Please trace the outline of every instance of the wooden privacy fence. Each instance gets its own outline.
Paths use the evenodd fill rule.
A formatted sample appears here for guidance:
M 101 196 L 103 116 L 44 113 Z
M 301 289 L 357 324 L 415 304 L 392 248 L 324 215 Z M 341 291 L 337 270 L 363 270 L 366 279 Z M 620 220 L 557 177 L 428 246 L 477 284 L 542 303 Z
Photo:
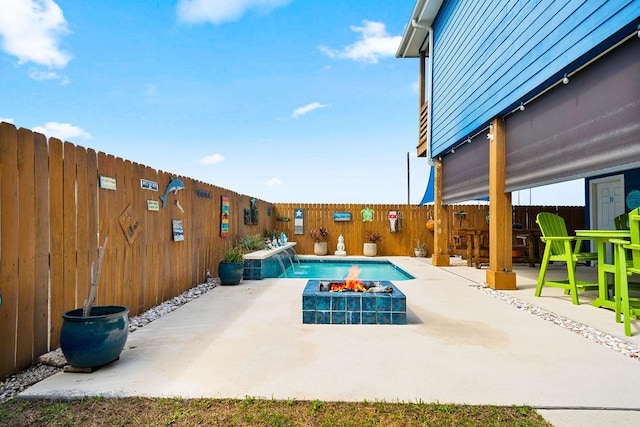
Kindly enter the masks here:
M 313 254 L 314 241 L 309 235 L 309 231 L 324 226 L 329 232 L 327 240 L 330 255 L 336 250 L 339 235 L 343 235 L 347 255 L 362 255 L 367 231 L 376 232 L 382 235 L 382 239 L 378 244 L 378 254 L 387 256 L 412 255 L 416 239 L 433 244 L 433 233 L 428 231 L 425 226 L 432 213 L 432 206 L 426 206 L 383 204 L 292 204 L 274 203 L 276 218 L 289 218 L 288 223 L 276 219 L 276 230 L 285 232 L 290 241 L 297 242 L 296 250 L 297 254 Z M 296 235 L 294 231 L 295 213 L 299 209 L 303 210 L 304 223 L 304 235 Z M 400 230 L 396 232 L 390 232 L 390 223 L 387 217 L 390 211 L 400 212 Z M 363 209 L 373 209 L 372 222 L 363 222 Z M 338 214 L 338 218 L 343 219 L 346 214 L 350 215 L 350 220 L 334 220 L 334 214 Z
M 38 356 L 58 347 L 62 313 L 81 306 L 88 292 L 91 265 L 97 257 L 97 248 L 109 236 L 96 303 L 100 305 L 122 305 L 130 307 L 130 315 L 134 316 L 206 280 L 207 269 L 215 277 L 224 248 L 241 235 L 278 231 L 286 233 L 290 241 L 296 241 L 298 254 L 313 254 L 313 242 L 307 232 L 322 225 L 329 230 L 329 253 L 336 250 L 338 235 L 343 234 L 348 255 L 361 255 L 366 231 L 379 232 L 383 238 L 379 245 L 379 255 L 412 255 L 416 238 L 433 248 L 433 234 L 424 226 L 432 214 L 432 206 L 399 205 L 303 204 L 276 204 L 254 199 L 257 215 L 251 216 L 252 198 L 204 182 L 177 176 L 100 152 L 74 145 L 5 123 L 0 125 L 0 379 L 30 365 Z M 584 227 L 584 208 L 515 207 L 513 219 L 534 218 L 539 210 L 557 211 L 570 220 L 567 225 L 571 230 Z M 455 226 L 453 212 L 465 209 L 467 226 L 485 226 L 486 206 L 449 206 L 450 228 Z M 227 237 L 221 237 L 221 197 L 229 200 L 229 232 Z M 160 201 L 173 177 L 183 180 L 185 189 L 167 194 L 166 207 Z M 389 232 L 388 211 L 398 211 L 402 217 L 399 232 Z M 304 210 L 303 236 L 294 234 L 295 208 Z M 174 241 L 173 220 L 182 220 L 184 241 Z M 334 221 L 334 213 L 350 213 L 351 221 Z M 373 209 L 372 222 L 363 222 L 362 209 Z M 160 203 L 156 211 L 153 203 Z
M 313 240 L 309 235 L 309 230 L 324 226 L 329 232 L 327 240 L 330 255 L 336 250 L 339 235 L 343 234 L 347 255 L 362 255 L 367 230 L 382 234 L 382 241 L 378 243 L 378 255 L 387 256 L 413 256 L 416 240 L 426 243 L 429 249 L 427 254 L 431 255 L 434 245 L 434 233 L 426 228 L 427 221 L 433 217 L 433 205 L 418 206 L 414 205 L 374 204 L 292 204 L 274 203 L 276 231 L 285 233 L 291 241 L 297 242 L 296 252 L 300 254 L 313 254 Z M 455 228 L 471 228 L 479 230 L 487 230 L 490 225 L 486 222 L 489 205 L 447 205 L 448 217 L 448 234 L 450 238 L 450 254 L 463 254 L 463 250 L 456 250 L 454 242 Z M 521 224 L 525 228 L 538 228 L 535 222 L 536 215 L 542 211 L 555 213 L 565 218 L 570 234 L 576 229 L 586 228 L 584 221 L 584 207 L 548 206 L 514 206 L 512 210 L 512 222 Z M 401 229 L 396 232 L 390 232 L 390 223 L 387 217 L 390 211 L 397 211 L 401 217 Z M 294 224 L 295 212 L 298 208 L 302 210 L 304 220 L 303 235 L 294 235 Z M 372 222 L 364 222 L 362 213 L 363 209 L 373 209 Z M 336 221 L 333 214 L 349 214 L 351 219 L 347 221 Z M 457 216 L 456 212 L 464 211 L 464 216 Z M 284 217 L 289 221 L 281 221 Z
M 47 141 L 43 135 L 0 122 L 0 317 L 0 379 L 27 366 L 40 355 L 57 347 L 63 312 L 81 306 L 88 292 L 91 263 L 96 259 L 98 245 L 108 238 L 96 304 L 102 305 L 126 305 L 133 316 L 204 281 L 207 268 L 215 276 L 224 247 L 243 234 L 256 234 L 273 228 L 272 205 L 258 199 L 258 224 L 244 224 L 244 211 L 251 207 L 250 197 L 184 177 L 185 189 L 168 195 L 165 207 L 149 211 L 147 200 L 158 203 L 173 175 L 52 138 Z M 222 196 L 228 197 L 230 206 L 229 237 L 220 237 Z M 183 220 L 184 241 L 173 241 L 172 220 Z M 115 179 L 115 190 L 102 188 L 98 184 L 100 176 Z M 142 179 L 157 183 L 158 191 L 141 188 Z M 125 231 L 134 239 L 128 241 Z

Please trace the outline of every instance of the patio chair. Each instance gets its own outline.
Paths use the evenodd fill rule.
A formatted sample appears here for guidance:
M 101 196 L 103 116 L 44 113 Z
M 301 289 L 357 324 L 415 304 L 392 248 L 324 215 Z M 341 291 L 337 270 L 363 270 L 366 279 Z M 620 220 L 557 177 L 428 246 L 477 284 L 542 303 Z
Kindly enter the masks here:
M 624 213 L 614 218 L 614 225 L 616 230 L 628 230 L 630 229 L 629 220 L 629 215 L 628 213 Z M 631 255 L 631 251 L 627 250 L 627 264 L 630 264 L 632 256 Z
M 625 213 L 615 217 L 614 220 L 615 229 L 618 230 L 627 230 L 630 228 L 629 221 L 628 213 Z
M 541 239 L 545 244 L 544 254 L 540 266 L 540 271 L 535 293 L 536 297 L 540 297 L 543 285 L 564 289 L 566 294 L 570 292 L 573 304 L 579 304 L 578 295 L 578 290 L 590 290 L 599 288 L 597 283 L 576 280 L 576 263 L 597 260 L 597 253 L 587 252 L 580 252 L 583 239 L 578 239 L 574 236 L 569 236 L 564 219 L 556 214 L 541 211 L 536 218 L 536 222 L 539 226 L 542 234 Z M 545 280 L 549 262 L 565 262 L 568 274 L 567 280 L 555 281 Z
M 628 214 L 630 233 L 630 241 L 615 239 L 610 240 L 615 244 L 616 268 L 615 293 L 615 302 L 616 322 L 621 323 L 621 317 L 624 317 L 624 328 L 626 336 L 631 336 L 630 319 L 640 317 L 640 298 L 630 296 L 630 289 L 638 289 L 638 283 L 629 282 L 629 277 L 636 275 L 640 275 L 640 208 L 636 208 Z

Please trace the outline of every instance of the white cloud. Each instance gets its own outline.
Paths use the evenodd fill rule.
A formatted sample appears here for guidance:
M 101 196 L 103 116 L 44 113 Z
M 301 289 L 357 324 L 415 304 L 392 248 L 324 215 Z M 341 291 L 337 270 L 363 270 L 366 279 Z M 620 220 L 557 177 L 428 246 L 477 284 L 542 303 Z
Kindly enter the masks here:
M 53 71 L 45 71 L 34 69 L 29 70 L 29 77 L 35 80 L 39 81 L 54 80 L 58 80 L 64 85 L 68 84 L 68 78 L 57 73 Z
M 327 105 L 319 103 L 320 102 L 314 102 L 298 108 L 294 110 L 291 116 L 293 118 L 297 118 L 301 116 L 317 109 L 319 109 L 327 107 Z
M 218 24 L 229 21 L 235 21 L 239 19 L 248 11 L 254 9 L 267 12 L 276 8 L 284 6 L 290 2 L 290 0 L 179 0 L 177 7 L 178 18 L 181 22 L 194 23 L 204 23 L 209 22 L 214 24 Z
M 86 140 L 93 139 L 92 135 L 81 128 L 67 123 L 52 122 L 48 122 L 41 126 L 37 126 L 32 129 L 35 132 L 41 133 L 49 137 L 54 137 L 67 142 L 73 138 L 78 138 Z
M 328 56 L 332 58 L 338 58 L 349 59 L 369 63 L 377 63 L 380 57 L 394 57 L 401 40 L 401 36 L 392 36 L 388 34 L 384 23 L 364 20 L 362 27 L 354 26 L 350 26 L 351 30 L 361 35 L 361 39 L 339 50 L 331 49 L 325 46 L 320 46 L 319 49 Z
M 218 154 L 214 154 L 212 155 L 206 156 L 200 159 L 198 162 L 204 164 L 215 164 L 220 163 L 224 161 L 224 157 L 222 155 Z
M 52 71 L 44 71 L 36 69 L 31 69 L 29 72 L 29 77 L 35 80 L 52 80 L 59 79 L 60 75 L 56 72 Z
M 12 118 L 4 118 L 0 117 L 0 122 L 4 122 L 14 124 L 14 119 Z
M 58 46 L 61 37 L 70 32 L 67 27 L 67 23 L 59 6 L 52 0 L 3 0 L 2 5 L 2 13 L 0 13 L 0 37 L 2 41 L 1 47 L 3 51 L 18 58 L 20 64 L 30 62 L 51 68 L 64 68 L 71 59 L 70 55 L 62 51 Z
M 283 181 L 280 179 L 276 177 L 274 177 L 264 182 L 268 186 L 278 186 L 283 184 Z

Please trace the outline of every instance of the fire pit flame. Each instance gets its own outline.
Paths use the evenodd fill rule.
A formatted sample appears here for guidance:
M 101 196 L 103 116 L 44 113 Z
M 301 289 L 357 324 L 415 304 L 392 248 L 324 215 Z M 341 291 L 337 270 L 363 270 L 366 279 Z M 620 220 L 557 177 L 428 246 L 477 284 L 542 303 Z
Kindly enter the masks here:
M 346 277 L 344 282 L 320 282 L 320 291 L 343 292 L 353 291 L 356 292 L 377 292 L 392 293 L 392 287 L 381 286 L 379 282 L 363 282 L 358 278 L 361 271 L 357 265 L 353 265 L 350 269 Z

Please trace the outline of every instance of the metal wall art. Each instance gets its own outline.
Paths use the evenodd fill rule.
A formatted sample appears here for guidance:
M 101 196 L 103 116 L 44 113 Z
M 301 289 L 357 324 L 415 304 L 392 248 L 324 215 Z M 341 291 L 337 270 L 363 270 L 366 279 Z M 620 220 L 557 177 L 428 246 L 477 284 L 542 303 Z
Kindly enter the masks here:
M 227 237 L 229 232 L 229 221 L 230 205 L 229 198 L 225 196 L 221 196 L 221 214 L 220 237 Z
M 177 178 L 171 178 L 171 179 L 166 189 L 164 194 L 159 198 L 162 202 L 162 207 L 164 207 L 169 193 L 173 192 L 174 196 L 176 195 L 178 191 L 185 189 L 185 184 L 181 179 Z

